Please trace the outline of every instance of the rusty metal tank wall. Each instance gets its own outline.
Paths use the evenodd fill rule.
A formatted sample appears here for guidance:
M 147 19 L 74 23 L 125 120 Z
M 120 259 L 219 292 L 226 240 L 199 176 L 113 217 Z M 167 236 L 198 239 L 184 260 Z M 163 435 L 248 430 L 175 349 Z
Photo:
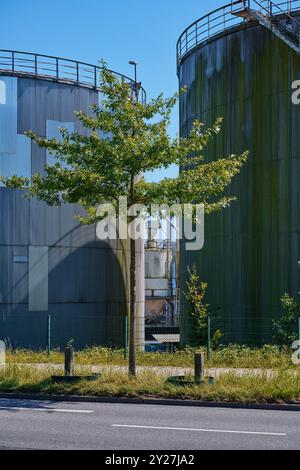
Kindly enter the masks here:
M 181 249 L 181 283 L 183 287 L 187 279 L 187 267 L 196 262 L 202 279 L 208 283 L 208 295 L 207 300 L 218 319 L 213 322 L 214 329 L 220 327 L 224 334 L 222 341 L 227 342 L 261 344 L 272 341 L 272 319 L 277 319 L 281 314 L 280 298 L 286 291 L 296 297 L 299 290 L 299 271 L 297 263 L 300 258 L 300 106 L 293 105 L 291 99 L 291 83 L 300 78 L 300 56 L 268 30 L 253 21 L 235 28 L 198 46 L 182 63 L 179 70 L 180 87 L 187 86 L 189 91 L 180 98 L 180 134 L 185 137 L 196 117 L 208 125 L 212 124 L 217 116 L 224 116 L 223 132 L 209 147 L 206 155 L 208 160 L 233 153 L 238 154 L 248 149 L 250 153 L 249 162 L 231 185 L 229 193 L 237 195 L 238 201 L 222 212 L 206 217 L 205 244 L 201 252 L 187 252 Z M 189 320 L 185 313 L 182 320 L 182 342 L 189 342 Z
M 73 339 L 75 347 L 80 348 L 90 345 L 112 345 L 123 346 L 124 316 L 127 310 L 128 249 L 119 240 L 110 244 L 97 240 L 95 226 L 81 226 L 73 217 L 81 211 L 79 207 L 70 205 L 59 208 L 49 207 L 39 201 L 24 199 L 21 192 L 1 187 L 0 192 L 0 339 L 15 347 L 45 348 L 47 344 L 47 314 L 51 313 L 51 343 L 53 347 L 64 347 L 68 340 Z M 23 174 L 30 176 L 38 171 L 42 172 L 46 162 L 51 163 L 51 155 L 40 149 L 23 134 L 30 129 L 44 137 L 59 137 L 59 126 L 71 130 L 82 131 L 73 111 L 80 110 L 88 112 L 90 105 L 98 102 L 98 92 L 90 88 L 34 78 L 24 78 L 1 74 L 0 82 L 0 175 Z

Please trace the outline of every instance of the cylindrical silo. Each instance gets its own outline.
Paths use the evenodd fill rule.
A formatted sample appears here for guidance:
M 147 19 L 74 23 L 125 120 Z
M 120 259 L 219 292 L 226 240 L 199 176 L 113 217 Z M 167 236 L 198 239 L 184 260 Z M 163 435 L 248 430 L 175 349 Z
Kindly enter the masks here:
M 187 267 L 196 264 L 202 280 L 208 283 L 207 300 L 214 313 L 213 327 L 222 329 L 224 336 L 223 341 L 254 344 L 263 344 L 272 340 L 272 319 L 277 319 L 281 314 L 280 298 L 286 291 L 295 297 L 300 289 L 298 263 L 300 256 L 300 200 L 299 196 L 300 158 L 300 107 L 292 103 L 292 82 L 300 79 L 300 55 L 292 46 L 286 32 L 289 28 L 297 34 L 296 20 L 300 22 L 300 2 L 280 2 L 282 11 L 275 19 L 284 26 L 282 35 L 276 30 L 269 29 L 267 20 L 264 25 L 256 16 L 232 15 L 232 4 L 226 5 L 200 19 L 185 31 L 178 42 L 178 70 L 180 87 L 186 86 L 188 91 L 180 98 L 180 134 L 184 137 L 190 129 L 194 119 L 199 119 L 210 126 L 219 115 L 224 118 L 223 132 L 209 145 L 206 154 L 207 162 L 230 154 L 239 154 L 246 150 L 250 150 L 250 158 L 240 175 L 235 178 L 228 191 L 239 199 L 224 211 L 205 217 L 205 247 L 199 252 L 181 251 L 181 282 L 183 288 L 187 279 Z M 189 336 L 189 325 L 188 316 L 183 309 L 182 328 L 182 341 L 187 343 Z M 264 2 L 250 2 L 246 3 L 262 12 Z
M 77 348 L 92 345 L 124 346 L 124 317 L 127 313 L 128 301 L 128 275 L 129 269 L 128 244 L 119 240 L 106 243 L 97 239 L 95 226 L 83 226 L 73 217 L 82 210 L 77 206 L 67 205 L 60 208 L 49 207 L 35 199 L 25 199 L 20 191 L 1 187 L 0 192 L 0 256 L 1 264 L 0 287 L 0 339 L 15 347 L 44 348 L 47 343 L 47 315 L 51 315 L 51 344 L 55 347 L 62 347 L 72 338 Z M 37 172 L 43 173 L 45 163 L 51 164 L 53 158 L 24 135 L 26 131 L 32 130 L 40 136 L 59 138 L 61 126 L 71 131 L 84 132 L 74 114 L 75 111 L 90 112 L 90 106 L 99 102 L 100 80 L 98 67 L 63 59 L 13 51 L 0 51 L 0 174 L 4 176 L 21 175 L 30 177 Z M 119 74 L 121 80 L 130 80 Z

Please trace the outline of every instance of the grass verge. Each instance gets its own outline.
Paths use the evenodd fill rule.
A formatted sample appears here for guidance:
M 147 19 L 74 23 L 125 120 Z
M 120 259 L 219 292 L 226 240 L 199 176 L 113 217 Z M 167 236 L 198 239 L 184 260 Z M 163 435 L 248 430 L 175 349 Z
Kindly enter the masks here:
M 291 373 L 287 371 L 279 371 L 277 377 L 271 378 L 266 375 L 258 377 L 239 377 L 232 373 L 219 377 L 214 385 L 197 385 L 181 387 L 166 383 L 165 378 L 149 372 L 143 372 L 133 379 L 129 379 L 128 375 L 118 372 L 107 372 L 98 380 L 94 382 L 82 381 L 76 384 L 52 384 L 50 380 L 51 368 L 42 371 L 26 366 L 9 365 L 4 369 L 0 371 L 0 392 L 43 393 L 47 394 L 86 395 L 98 396 L 169 398 L 191 399 L 213 401 L 253 403 L 300 403 L 300 373 Z
M 284 369 L 294 367 L 291 360 L 291 352 L 286 350 L 281 350 L 277 347 L 272 345 L 266 345 L 260 348 L 252 348 L 245 346 L 230 345 L 232 346 L 221 347 L 212 352 L 212 356 L 209 364 L 206 359 L 206 364 L 211 367 L 255 368 Z M 137 364 L 141 366 L 182 367 L 193 367 L 195 349 L 191 348 L 179 350 L 172 354 L 162 353 L 137 353 Z M 100 347 L 93 347 L 76 352 L 75 362 L 79 365 L 126 365 L 127 361 L 124 358 L 124 350 L 119 350 Z M 52 363 L 59 364 L 64 362 L 64 353 L 57 350 L 52 351 L 49 356 L 46 351 L 20 350 L 8 350 L 7 355 L 7 361 L 10 363 Z M 197 351 L 203 350 L 206 354 L 205 348 L 197 348 Z

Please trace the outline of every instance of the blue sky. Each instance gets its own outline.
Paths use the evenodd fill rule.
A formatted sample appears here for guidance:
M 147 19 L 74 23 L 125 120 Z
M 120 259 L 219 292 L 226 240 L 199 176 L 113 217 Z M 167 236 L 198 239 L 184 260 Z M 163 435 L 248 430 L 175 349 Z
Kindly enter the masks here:
M 208 1 L 198 0 L 1 0 L 1 9 L 0 48 L 48 54 L 96 64 L 100 58 L 105 59 L 110 68 L 128 75 L 133 73 L 132 67 L 128 65 L 128 60 L 133 59 L 139 61 L 138 77 L 147 91 L 149 97 L 154 97 L 161 92 L 168 96 L 177 91 L 178 85 L 176 73 L 176 41 L 183 30 L 191 23 L 211 10 L 230 2 L 225 0 L 212 0 Z M 178 128 L 178 114 L 176 109 L 174 113 L 170 134 L 175 135 Z M 168 170 L 168 175 L 174 175 L 177 169 Z M 160 173 L 153 175 L 154 179 L 161 177 Z

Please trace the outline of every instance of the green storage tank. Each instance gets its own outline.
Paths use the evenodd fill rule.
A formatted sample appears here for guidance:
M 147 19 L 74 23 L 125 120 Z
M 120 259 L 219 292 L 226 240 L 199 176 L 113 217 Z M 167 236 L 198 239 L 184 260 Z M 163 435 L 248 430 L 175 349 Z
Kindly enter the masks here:
M 229 190 L 230 194 L 236 194 L 239 200 L 221 213 L 210 215 L 205 222 L 205 242 L 203 250 L 197 252 L 181 250 L 181 285 L 183 289 L 187 279 L 187 267 L 196 262 L 202 279 L 209 283 L 207 300 L 215 313 L 214 328 L 220 328 L 224 334 L 223 342 L 260 345 L 272 341 L 272 320 L 282 315 L 280 297 L 286 292 L 296 297 L 299 290 L 300 230 L 300 106 L 292 103 L 292 82 L 300 78 L 300 57 L 295 39 L 299 34 L 297 23 L 300 19 L 300 1 L 283 2 L 278 10 L 268 15 L 264 10 L 265 1 L 257 2 L 234 2 L 206 15 L 188 28 L 179 39 L 177 48 L 179 81 L 180 87 L 186 86 L 189 91 L 180 98 L 180 133 L 183 137 L 190 131 L 193 120 L 198 119 L 210 126 L 218 115 L 224 117 L 223 131 L 208 148 L 207 161 L 230 154 L 238 154 L 247 149 L 251 152 L 249 161 L 239 176 L 235 178 Z M 181 329 L 182 342 L 189 343 L 189 320 L 183 305 Z

